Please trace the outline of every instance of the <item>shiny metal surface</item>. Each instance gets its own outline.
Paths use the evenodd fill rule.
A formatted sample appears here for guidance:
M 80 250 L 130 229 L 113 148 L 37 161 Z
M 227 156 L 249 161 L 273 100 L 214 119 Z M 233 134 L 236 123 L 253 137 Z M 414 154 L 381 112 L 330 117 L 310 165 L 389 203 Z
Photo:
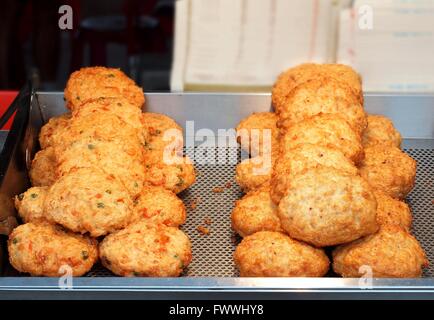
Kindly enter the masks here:
M 194 261 L 186 273 L 186 277 L 157 279 L 153 278 L 124 278 L 114 277 L 109 273 L 102 277 L 98 270 L 89 277 L 74 278 L 72 290 L 60 290 L 58 278 L 12 277 L 0 277 L 0 298 L 10 297 L 37 298 L 49 297 L 68 298 L 74 296 L 92 298 L 165 298 L 169 299 L 192 298 L 235 298 L 264 299 L 268 298 L 301 299 L 311 298 L 322 299 L 339 299 L 392 298 L 396 299 L 427 298 L 434 299 L 434 269 L 429 269 L 421 279 L 373 279 L 371 288 L 363 289 L 358 279 L 344 279 L 335 277 L 321 278 L 238 278 L 231 259 L 234 243 L 231 238 L 229 218 L 231 202 L 242 194 L 235 185 L 222 196 L 207 194 L 208 205 L 197 211 L 190 211 L 185 230 L 193 239 Z M 431 202 L 434 198 L 433 184 L 427 187 L 425 183 L 434 182 L 434 142 L 434 96 L 418 95 L 404 96 L 372 94 L 365 97 L 366 110 L 371 113 L 384 114 L 391 118 L 405 139 L 403 147 L 414 157 L 423 162 L 418 171 L 418 181 L 422 181 L 410 196 L 409 201 L 415 213 L 415 232 L 429 253 L 433 265 L 434 253 L 434 206 Z M 181 94 L 149 93 L 147 97 L 147 111 L 164 113 L 172 117 L 185 127 L 186 121 L 194 120 L 195 130 L 206 128 L 216 133 L 220 129 L 234 128 L 239 120 L 253 112 L 270 110 L 270 96 L 266 94 L 205 94 L 189 93 Z M 187 206 L 197 193 L 209 192 L 214 184 L 222 184 L 233 177 L 233 165 L 226 167 L 207 167 L 199 168 L 205 178 L 195 187 L 182 196 Z M 65 112 L 63 97 L 63 93 L 38 93 L 37 97 L 44 121 L 55 115 Z M 205 215 L 212 215 L 212 219 L 219 219 L 212 228 L 210 238 L 200 237 L 195 229 L 196 225 L 202 222 Z

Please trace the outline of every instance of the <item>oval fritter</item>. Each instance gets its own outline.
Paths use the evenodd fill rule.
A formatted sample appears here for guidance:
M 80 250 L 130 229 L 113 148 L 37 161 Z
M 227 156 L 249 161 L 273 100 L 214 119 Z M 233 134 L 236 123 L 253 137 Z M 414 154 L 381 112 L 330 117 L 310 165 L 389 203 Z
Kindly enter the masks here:
M 44 212 L 48 220 L 62 225 L 72 231 L 84 234 L 88 233 L 93 237 L 98 237 L 125 227 L 132 221 L 133 217 L 132 210 L 132 202 L 129 194 L 125 188 L 114 176 L 103 173 L 96 168 L 84 168 L 77 169 L 58 179 L 49 189 L 44 205 Z
M 247 117 L 241 120 L 236 129 L 238 142 L 241 144 L 241 148 L 252 155 L 252 157 L 274 152 L 278 149 L 279 141 L 279 130 L 276 125 L 278 117 L 274 112 L 259 112 L 258 113 L 254 113 Z
M 396 130 L 391 120 L 384 116 L 380 115 L 368 115 L 367 117 L 368 125 L 366 129 L 363 134 L 362 142 L 364 147 L 373 146 L 379 144 L 389 144 L 394 146 L 400 148 L 402 140 L 400 133 Z
M 274 165 L 271 181 L 271 196 L 274 202 L 278 204 L 289 186 L 292 178 L 296 175 L 304 173 L 312 169 L 320 167 L 329 167 L 334 168 L 351 175 L 358 175 L 358 170 L 354 165 L 341 151 L 336 148 L 310 144 L 302 144 L 284 153 L 282 152 Z
M 377 221 L 380 226 L 389 225 L 397 225 L 408 231 L 410 230 L 412 222 L 412 216 L 410 208 L 406 203 L 393 198 L 387 195 L 380 191 L 375 191 L 374 193 L 376 197 L 377 203 Z
M 381 144 L 366 148 L 365 149 L 365 158 L 359 168 L 360 173 L 371 185 L 375 189 L 382 191 L 393 198 L 402 199 L 406 197 L 409 192 L 413 189 L 415 182 L 417 162 L 398 148 L 390 145 Z
M 30 179 L 33 186 L 49 186 L 53 184 L 57 180 L 58 176 L 56 171 L 57 167 L 57 163 L 53 146 L 41 150 L 36 153 L 34 159 L 32 160 L 31 167 L 29 173 Z
M 326 274 L 329 268 L 329 260 L 323 250 L 309 246 L 309 245 L 292 239 L 288 236 L 279 232 L 261 231 L 249 236 L 245 237 L 235 250 L 234 259 L 242 277 L 320 277 Z
M 360 136 L 355 133 L 347 122 L 340 115 L 326 114 L 319 114 L 299 123 L 295 124 L 283 134 L 281 142 L 281 152 L 290 152 L 289 150 L 299 145 L 308 143 L 337 148 L 343 152 L 345 156 L 356 164 L 360 162 L 363 158 L 364 154 Z
M 273 156 L 269 154 L 265 155 L 247 159 L 244 160 L 236 166 L 236 181 L 243 191 L 246 192 L 254 190 L 267 183 L 271 181 L 273 162 Z
M 196 177 L 194 166 L 190 159 L 187 157 L 180 157 L 176 163 L 170 164 L 158 163 L 154 165 L 146 165 L 145 174 L 145 185 L 154 186 L 160 186 L 177 194 L 188 188 L 195 183 Z
M 295 124 L 320 113 L 329 114 L 337 114 L 344 118 L 353 129 L 360 136 L 367 126 L 367 119 L 363 107 L 358 98 L 353 95 L 350 88 L 342 86 L 335 78 L 326 77 L 309 80 L 296 86 L 291 92 L 281 107 L 278 114 L 279 118 L 277 124 L 280 129 L 285 131 Z
M 391 278 L 416 278 L 422 275 L 423 268 L 428 266 L 428 261 L 422 248 L 418 242 L 414 237 L 398 226 L 394 225 L 388 225 L 380 228 L 379 232 L 347 244 L 342 245 L 336 248 L 333 253 L 333 270 L 344 277 L 358 277 L 362 276 L 370 267 L 372 271 L 372 277 Z
M 277 215 L 277 206 L 271 201 L 269 187 L 264 187 L 259 190 L 251 191 L 242 198 L 236 201 L 231 217 L 232 227 L 240 236 L 244 237 L 260 231 L 282 231 L 279 218 Z
M 377 207 L 375 196 L 367 182 L 359 176 L 349 175 L 338 170 L 330 168 L 316 168 L 294 177 L 279 204 L 278 212 L 283 228 L 291 237 L 319 247 L 330 246 L 348 242 L 377 231 L 376 211 Z
M 134 208 L 135 216 L 138 220 L 144 220 L 152 222 L 164 224 L 168 226 L 177 227 L 184 223 L 186 219 L 186 209 L 183 201 L 176 196 L 173 192 L 162 187 L 147 186 L 143 188 L 137 199 L 136 199 Z
M 26 191 L 14 197 L 14 203 L 19 215 L 25 223 L 32 222 L 45 221 L 43 209 L 48 187 L 32 187 Z
M 71 74 L 67 82 L 64 92 L 67 106 L 70 110 L 74 110 L 84 103 L 94 99 L 103 98 L 123 97 L 140 109 L 144 106 L 145 98 L 142 89 L 137 86 L 132 79 L 128 78 L 120 69 L 101 67 L 85 67 Z
M 64 275 L 67 271 L 69 266 L 73 276 L 81 276 L 90 270 L 98 258 L 98 254 L 97 241 L 88 237 L 68 232 L 59 226 L 48 224 L 50 223 L 35 223 L 31 222 L 19 226 L 13 230 L 9 237 L 8 243 L 9 259 L 12 266 L 17 270 L 21 272 L 29 273 L 34 276 L 41 276 L 58 277 Z
M 192 256 L 190 240 L 182 231 L 174 227 L 170 227 L 160 224 L 150 223 L 145 221 L 141 221 L 130 225 L 126 228 L 111 234 L 104 239 L 100 245 L 100 258 L 103 265 L 117 275 L 132 277 L 172 277 L 179 276 L 191 261 Z
M 41 128 L 39 135 L 39 142 L 42 149 L 46 148 L 53 145 L 53 137 L 58 133 L 60 129 L 65 127 L 68 125 L 71 118 L 71 113 L 66 113 L 59 116 L 54 117 L 50 118 L 48 122 L 43 126 Z

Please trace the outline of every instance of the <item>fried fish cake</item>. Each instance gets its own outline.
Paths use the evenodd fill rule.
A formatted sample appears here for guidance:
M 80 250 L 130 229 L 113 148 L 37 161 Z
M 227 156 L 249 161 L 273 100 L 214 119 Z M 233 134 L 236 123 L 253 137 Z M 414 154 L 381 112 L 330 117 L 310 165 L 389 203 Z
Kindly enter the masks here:
M 291 178 L 298 174 L 302 174 L 312 169 L 320 167 L 330 167 L 341 171 L 350 175 L 358 175 L 358 170 L 350 160 L 344 156 L 342 152 L 336 148 L 310 144 L 302 144 L 284 153 L 280 154 L 278 159 L 275 163 L 273 169 L 272 177 L 270 181 L 271 189 L 270 191 L 272 200 L 277 204 L 278 204 L 289 186 L 291 181 Z
M 141 140 L 146 141 L 147 133 L 143 128 L 144 122 L 144 118 L 142 110 L 133 105 L 126 99 L 122 97 L 117 97 L 115 98 L 100 98 L 84 103 L 80 108 L 76 109 L 72 112 L 72 116 L 76 118 L 93 116 L 97 116 L 102 113 L 108 112 L 118 117 L 119 119 L 137 130 L 139 136 L 141 136 Z
M 32 160 L 31 167 L 29 173 L 30 179 L 33 186 L 50 186 L 56 181 L 58 177 L 56 171 L 57 163 L 53 147 L 47 147 L 46 149 L 42 149 L 36 153 L 34 159 Z
M 127 152 L 122 145 L 112 142 L 97 140 L 79 140 L 74 142 L 64 150 L 60 149 L 56 155 L 58 164 L 57 171 L 57 176 L 63 176 L 79 168 L 98 168 L 107 174 L 112 175 L 119 179 L 132 196 L 138 195 L 143 187 L 145 179 L 145 172 L 143 156 L 140 158 L 140 149 L 136 150 L 133 155 Z
M 231 215 L 232 227 L 240 236 L 244 237 L 260 231 L 282 231 L 280 224 L 280 221 L 277 215 L 277 206 L 271 201 L 269 187 L 264 187 L 258 190 L 252 191 L 236 202 Z
M 147 138 L 145 145 L 145 162 L 150 165 L 159 163 L 165 161 L 165 156 L 169 158 L 179 155 L 182 155 L 182 150 L 184 142 L 183 139 L 183 130 L 174 120 L 167 116 L 162 114 L 146 112 L 148 113 L 144 113 L 144 131 L 146 132 Z
M 53 138 L 53 145 L 58 149 L 64 149 L 76 141 L 89 139 L 96 140 L 100 140 L 114 142 L 118 143 L 126 149 L 136 149 L 144 144 L 143 138 L 134 127 L 129 126 L 115 115 L 109 112 L 100 112 L 97 114 L 87 115 L 73 118 L 66 127 L 60 129 L 58 133 Z
M 361 81 L 359 74 L 353 70 L 350 66 L 339 64 L 325 64 L 305 63 L 289 69 L 280 74 L 272 89 L 272 102 L 275 109 L 278 113 L 280 111 L 287 97 L 296 86 L 309 80 L 324 76 L 333 78 L 340 81 L 341 86 L 346 87 L 350 87 L 353 92 L 353 96 L 357 96 L 363 106 L 363 97 Z
M 294 177 L 281 200 L 278 207 L 278 212 L 283 228 L 292 238 L 304 241 L 318 247 L 330 246 L 348 242 L 373 233 L 377 231 L 376 211 L 377 207 L 375 196 L 367 182 L 359 176 L 349 175 L 339 170 L 331 168 L 316 168 Z
M 406 203 L 393 198 L 387 195 L 380 191 L 375 191 L 374 193 L 376 197 L 377 203 L 377 221 L 380 226 L 389 225 L 397 225 L 408 231 L 410 230 L 412 222 L 412 216 L 410 208 Z
M 301 122 L 295 124 L 290 128 L 283 135 L 281 142 L 281 151 L 285 153 L 299 145 L 308 143 L 337 148 L 343 152 L 345 156 L 356 164 L 360 162 L 364 157 L 364 153 L 361 141 L 361 137 L 354 132 L 349 124 L 339 115 L 327 114 L 319 114 Z
M 133 105 L 140 109 L 144 106 L 145 98 L 142 89 L 137 86 L 132 79 L 128 78 L 120 69 L 101 67 L 86 67 L 72 73 L 67 83 L 64 93 L 68 109 L 74 110 L 84 103 L 99 98 L 107 98 L 124 97 Z
M 368 115 L 367 117 L 368 125 L 366 129 L 363 134 L 362 142 L 364 147 L 368 147 L 373 146 L 379 144 L 389 144 L 394 146 L 400 148 L 402 140 L 400 133 L 396 129 L 390 119 L 384 116 L 380 115 Z
M 184 157 L 179 157 L 178 161 L 172 164 L 158 163 L 154 165 L 147 165 L 145 169 L 145 185 L 152 186 L 160 186 L 177 194 L 188 188 L 196 182 L 196 176 L 194 166 L 190 159 L 186 156 Z
M 58 226 L 47 223 L 35 223 L 31 222 L 19 226 L 13 230 L 9 237 L 8 244 L 9 260 L 12 266 L 17 270 L 21 272 L 29 273 L 33 276 L 41 276 L 58 277 L 64 275 L 68 270 L 72 270 L 72 276 L 81 276 L 90 270 L 98 258 L 98 254 L 97 241 L 88 237 L 69 232 Z
M 236 181 L 243 191 L 246 192 L 254 190 L 267 183 L 271 181 L 270 180 L 272 175 L 273 159 L 273 155 L 268 154 L 266 155 L 260 156 L 243 160 L 243 161 L 236 166 Z
M 415 183 L 416 169 L 416 161 L 398 148 L 390 145 L 376 145 L 371 147 L 365 148 L 365 158 L 359 168 L 360 173 L 371 185 L 375 189 L 382 191 L 393 198 L 402 199 L 406 197 L 409 192 L 413 189 Z
M 141 221 L 130 225 L 124 229 L 109 235 L 100 243 L 100 258 L 103 265 L 114 273 L 121 276 L 136 277 L 178 277 L 189 264 L 192 258 L 191 246 L 189 238 L 180 230 L 174 227 L 170 227 L 160 224 L 150 223 L 145 221 Z
M 125 227 L 133 220 L 133 205 L 129 194 L 125 188 L 114 176 L 103 173 L 96 168 L 81 168 L 73 171 L 57 180 L 49 189 L 44 204 L 44 212 L 48 221 L 57 223 L 75 232 L 82 233 L 88 233 L 93 237 L 98 237 Z
M 238 144 L 239 142 L 241 144 L 241 148 L 248 152 L 253 156 L 257 156 L 274 152 L 277 150 L 279 143 L 279 130 L 276 124 L 278 119 L 276 114 L 272 112 L 257 112 L 259 113 L 254 113 L 240 121 L 240 122 L 236 128 Z
M 342 86 L 335 78 L 326 77 L 309 80 L 295 87 L 282 105 L 278 114 L 279 120 L 277 124 L 281 130 L 286 131 L 293 125 L 320 113 L 329 114 L 337 114 L 346 120 L 358 135 L 360 136 L 367 126 L 367 121 L 363 106 L 357 98 L 351 93 L 350 89 Z
M 336 248 L 333 253 L 333 270 L 344 277 L 361 277 L 368 267 L 372 268 L 372 276 L 383 278 L 413 278 L 420 277 L 424 268 L 429 264 L 423 249 L 415 238 L 400 227 L 395 225 L 388 225 L 380 228 L 379 232 L 347 244 L 342 245 Z
M 19 215 L 25 223 L 30 222 L 37 222 L 46 220 L 44 216 L 43 209 L 44 202 L 47 194 L 48 187 L 32 187 L 26 191 L 14 197 L 15 208 L 17 209 Z
M 42 149 L 46 148 L 53 145 L 53 138 L 58 132 L 60 128 L 64 128 L 68 125 L 71 118 L 71 113 L 66 113 L 59 116 L 54 117 L 50 118 L 48 122 L 43 126 L 41 128 L 39 135 L 39 142 Z
M 329 260 L 323 250 L 309 246 L 309 245 L 295 240 L 286 235 L 279 232 L 261 231 L 244 238 L 235 251 L 234 256 L 235 262 L 240 271 L 241 277 L 320 277 L 325 275 L 329 269 Z
M 137 220 L 145 220 L 150 222 L 161 223 L 173 227 L 177 227 L 185 223 L 186 217 L 186 209 L 183 201 L 176 196 L 173 192 L 162 187 L 146 186 L 141 192 L 135 202 L 134 213 Z

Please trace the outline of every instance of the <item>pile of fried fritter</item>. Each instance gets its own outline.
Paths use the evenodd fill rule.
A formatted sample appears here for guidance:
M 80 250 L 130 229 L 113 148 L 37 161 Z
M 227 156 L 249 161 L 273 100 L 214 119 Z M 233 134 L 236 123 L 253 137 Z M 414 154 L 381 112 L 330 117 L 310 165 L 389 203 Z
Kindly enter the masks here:
M 31 188 L 15 197 L 15 205 L 24 223 L 13 230 L 9 237 L 8 246 L 10 262 L 16 270 L 36 276 L 59 276 L 69 267 L 72 275 L 80 276 L 88 272 L 97 261 L 117 275 L 126 276 L 179 276 L 192 259 L 190 240 L 178 227 L 186 221 L 186 207 L 176 194 L 191 186 L 195 181 L 195 172 L 192 162 L 186 157 L 182 157 L 183 135 L 182 129 L 173 119 L 161 114 L 143 112 L 145 98 L 142 90 L 120 70 L 102 67 L 88 67 L 75 72 L 69 78 L 65 91 L 66 106 L 70 112 L 50 119 L 41 129 L 39 138 L 41 149 L 34 157 L 30 170 Z
M 240 122 L 237 130 L 242 148 L 250 153 L 250 158 L 242 161 L 236 168 L 236 181 L 247 194 L 236 203 L 231 216 L 233 228 L 243 239 L 235 251 L 234 258 L 242 276 L 294 276 L 317 277 L 324 276 L 329 270 L 330 260 L 324 249 L 330 246 L 332 251 L 333 270 L 344 277 L 420 277 L 428 262 L 425 254 L 419 243 L 411 234 L 412 214 L 404 199 L 414 186 L 417 162 L 401 150 L 401 135 L 394 127 L 391 120 L 381 115 L 365 114 L 360 76 L 349 66 L 334 64 L 309 64 L 300 65 L 283 72 L 278 78 L 272 90 L 272 101 L 275 112 L 255 113 Z

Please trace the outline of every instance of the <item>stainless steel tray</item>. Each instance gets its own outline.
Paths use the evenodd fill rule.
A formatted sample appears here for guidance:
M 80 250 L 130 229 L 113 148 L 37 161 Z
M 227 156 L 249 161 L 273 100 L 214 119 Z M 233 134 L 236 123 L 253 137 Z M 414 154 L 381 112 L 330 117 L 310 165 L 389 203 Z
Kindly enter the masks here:
M 421 297 L 434 298 L 434 170 L 434 96 L 422 95 L 385 95 L 377 94 L 365 96 L 367 112 L 383 114 L 390 117 L 404 137 L 404 149 L 418 161 L 418 169 L 416 187 L 408 199 L 414 214 L 413 230 L 428 254 L 431 264 L 421 279 L 374 279 L 371 289 L 362 289 L 359 285 L 359 279 L 344 279 L 336 277 L 332 274 L 325 278 L 239 278 L 231 256 L 238 240 L 230 229 L 230 214 L 234 201 L 242 195 L 234 180 L 235 165 L 241 159 L 238 147 L 230 147 L 223 151 L 228 161 L 224 164 L 196 164 L 199 174 L 197 184 L 180 195 L 188 208 L 188 219 L 183 229 L 190 236 L 193 246 L 193 262 L 181 278 L 124 278 L 116 277 L 106 270 L 97 266 L 85 277 L 73 278 L 73 290 L 60 290 L 57 278 L 19 277 L 6 263 L 0 281 L 0 297 L 69 297 L 75 295 L 82 297 L 153 298 L 243 298 L 399 298 Z M 218 135 L 218 129 L 227 129 L 235 127 L 239 120 L 253 112 L 270 110 L 270 96 L 266 94 L 209 94 L 187 93 L 181 94 L 159 93 L 148 93 L 147 98 L 147 111 L 164 113 L 172 117 L 185 127 L 187 121 L 194 121 L 194 132 L 200 129 L 208 129 Z M 35 141 L 39 127 L 52 116 L 65 112 L 62 93 L 40 93 L 33 95 L 29 112 L 29 121 L 22 133 L 21 151 L 22 162 L 28 162 L 37 148 Z M 210 235 L 202 237 L 196 229 L 207 218 L 211 218 Z M 194 144 L 186 147 L 186 154 L 194 155 L 198 161 L 204 156 L 197 153 Z M 222 193 L 215 193 L 211 190 L 217 186 L 225 186 L 228 182 L 232 185 Z M 190 209 L 190 203 L 200 198 L 195 210 Z M 186 130 L 187 139 L 193 137 L 191 130 Z M 18 184 L 23 190 L 26 186 L 27 181 Z

